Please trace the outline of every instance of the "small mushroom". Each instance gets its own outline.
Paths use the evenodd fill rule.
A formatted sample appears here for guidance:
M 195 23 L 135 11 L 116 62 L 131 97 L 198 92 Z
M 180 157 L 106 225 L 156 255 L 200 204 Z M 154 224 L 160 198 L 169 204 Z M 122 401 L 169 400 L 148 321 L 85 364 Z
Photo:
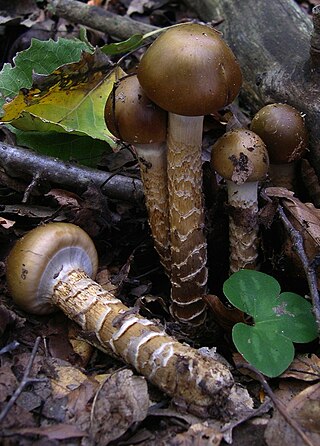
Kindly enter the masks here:
M 201 157 L 203 125 L 204 115 L 213 113 L 232 102 L 238 93 L 242 80 L 240 68 L 231 50 L 225 43 L 218 32 L 208 26 L 190 23 L 170 28 L 158 37 L 145 53 L 138 67 L 137 76 L 142 87 L 151 100 L 168 112 L 168 134 L 167 139 L 168 155 L 169 219 L 170 226 L 172 301 L 171 311 L 174 317 L 182 323 L 200 325 L 205 320 L 206 308 L 203 297 L 206 293 L 207 273 L 207 248 L 204 230 L 204 213 L 202 191 L 202 162 Z
M 156 322 L 148 320 L 133 312 L 111 293 L 90 278 L 88 274 L 94 274 L 97 268 L 97 255 L 93 243 L 85 232 L 77 226 L 67 223 L 50 223 L 33 229 L 16 243 L 7 259 L 7 279 L 8 287 L 15 302 L 27 311 L 38 314 L 49 312 L 56 306 L 88 333 L 96 345 L 104 351 L 111 352 L 130 365 L 165 392 L 179 401 L 183 401 L 190 411 L 207 417 L 211 410 L 216 412 L 228 400 L 233 384 L 233 376 L 225 365 L 212 358 L 202 355 L 188 345 L 182 344 L 165 333 L 164 329 Z
M 306 150 L 308 141 L 307 133 L 303 116 L 293 107 L 287 104 L 276 103 L 267 105 L 258 111 L 252 120 L 250 129 L 261 137 L 266 145 L 269 154 L 270 162 L 269 174 L 271 181 L 274 186 L 284 187 L 291 190 L 295 189 L 295 175 L 296 161 L 300 159 Z
M 226 180 L 228 192 L 228 203 L 230 212 L 229 223 L 230 265 L 230 274 L 244 268 L 255 270 L 258 256 L 258 223 L 257 219 L 258 213 L 258 182 L 266 177 L 269 165 L 268 153 L 265 145 L 261 138 L 253 132 L 246 129 L 236 129 L 228 132 L 218 139 L 212 148 L 211 159 L 211 167 Z
M 114 136 L 134 146 L 138 158 L 145 196 L 145 201 L 148 213 L 149 222 L 155 246 L 166 272 L 169 276 L 171 262 L 169 244 L 168 192 L 167 177 L 167 152 L 166 145 L 167 121 L 167 113 L 152 102 L 146 95 L 139 84 L 137 76 L 133 75 L 122 78 L 108 97 L 105 108 L 105 119 L 107 127 Z

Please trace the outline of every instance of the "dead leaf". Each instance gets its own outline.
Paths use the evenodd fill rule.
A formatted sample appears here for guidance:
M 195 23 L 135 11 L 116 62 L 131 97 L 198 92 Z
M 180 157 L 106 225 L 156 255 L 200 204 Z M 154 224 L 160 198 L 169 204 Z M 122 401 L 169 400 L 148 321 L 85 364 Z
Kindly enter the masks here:
M 187 432 L 182 433 L 178 434 L 172 439 L 167 442 L 168 446 L 220 446 L 223 435 L 219 431 L 214 428 L 210 427 L 206 422 L 192 425 Z
M 117 372 L 109 376 L 101 387 L 97 394 L 92 408 L 91 427 L 96 443 L 100 446 L 106 445 L 110 442 L 119 438 L 135 423 L 144 420 L 147 415 L 150 402 L 149 400 L 148 391 L 146 380 L 142 377 L 133 375 L 132 371 L 125 369 Z
M 320 383 L 310 386 L 292 398 L 290 402 L 285 405 L 289 417 L 299 424 L 305 434 L 311 443 L 315 445 L 320 444 Z M 304 444 L 302 439 L 298 434 L 296 430 L 292 428 L 278 411 L 276 409 L 273 417 L 269 422 L 265 432 L 265 439 L 268 445 L 269 446 L 281 446 L 285 445 L 296 446 L 300 446 Z
M 312 381 L 319 380 L 320 376 L 320 358 L 314 354 L 308 355 L 310 354 L 298 354 L 294 359 L 287 370 L 280 376 L 283 378 L 292 378 L 299 379 L 305 381 Z
M 25 428 L 14 430 L 14 433 L 22 435 L 41 435 L 46 437 L 51 440 L 63 440 L 71 438 L 83 437 L 87 435 L 75 426 L 67 424 L 56 424 L 52 426 L 49 426 Z
M 239 322 L 245 323 L 244 313 L 236 308 L 226 307 L 219 298 L 215 295 L 206 295 L 204 299 L 208 305 L 211 310 L 216 321 L 226 330 L 230 331 L 235 324 Z

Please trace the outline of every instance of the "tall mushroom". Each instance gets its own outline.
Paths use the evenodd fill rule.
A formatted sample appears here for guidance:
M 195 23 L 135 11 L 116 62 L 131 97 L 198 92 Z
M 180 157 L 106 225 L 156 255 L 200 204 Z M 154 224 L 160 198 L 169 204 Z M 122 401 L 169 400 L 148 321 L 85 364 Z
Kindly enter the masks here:
M 229 396 L 233 383 L 232 375 L 226 366 L 210 357 L 202 355 L 194 349 L 167 335 L 161 326 L 134 313 L 112 294 L 91 279 L 88 274 L 94 274 L 97 268 L 97 256 L 93 242 L 83 230 L 76 226 L 68 223 L 51 223 L 34 229 L 16 243 L 7 259 L 7 279 L 8 287 L 15 302 L 25 310 L 37 314 L 45 314 L 57 307 L 89 333 L 102 350 L 111 351 L 169 395 L 185 403 L 189 410 L 205 417 L 213 411 L 217 413 L 221 404 L 225 403 Z
M 308 138 L 303 116 L 293 107 L 287 104 L 279 103 L 267 105 L 258 111 L 252 120 L 250 129 L 261 137 L 267 147 L 270 160 L 270 166 L 269 173 L 271 181 L 274 186 L 285 187 L 290 190 L 294 190 L 296 161 L 301 158 L 306 149 Z
M 212 148 L 211 157 L 211 167 L 226 180 L 228 193 L 229 214 L 230 274 L 244 268 L 249 269 L 255 269 L 258 255 L 258 223 L 257 219 L 258 213 L 258 182 L 266 176 L 269 165 L 268 153 L 265 145 L 261 138 L 253 132 L 246 129 L 236 129 L 228 132 L 218 139 Z
M 151 101 L 141 88 L 136 75 L 121 78 L 108 97 L 105 108 L 105 119 L 107 127 L 114 136 L 134 146 L 138 158 L 145 196 L 145 201 L 148 213 L 149 222 L 155 246 L 166 272 L 170 277 L 170 267 L 171 263 L 169 245 L 168 189 L 167 184 L 167 151 L 166 147 L 167 113 Z
M 241 85 L 242 78 L 239 66 L 232 52 L 217 32 L 208 26 L 188 23 L 174 27 L 161 34 L 148 49 L 139 64 L 137 73 L 140 84 L 150 99 L 162 108 L 169 112 L 167 141 L 168 153 L 169 219 L 170 224 L 172 303 L 172 312 L 176 319 L 188 325 L 201 324 L 205 318 L 206 307 L 202 298 L 206 291 L 207 273 L 206 263 L 207 257 L 206 239 L 204 233 L 204 216 L 202 192 L 202 166 L 201 155 L 203 124 L 204 115 L 212 113 L 230 103 L 237 95 Z

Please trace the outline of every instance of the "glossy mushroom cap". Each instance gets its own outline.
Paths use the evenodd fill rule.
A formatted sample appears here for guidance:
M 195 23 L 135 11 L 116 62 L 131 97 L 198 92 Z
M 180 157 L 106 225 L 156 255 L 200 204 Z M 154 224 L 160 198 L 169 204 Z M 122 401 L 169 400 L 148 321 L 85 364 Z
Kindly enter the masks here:
M 116 87 L 108 97 L 105 108 L 105 121 L 108 128 L 112 134 L 118 138 L 131 144 L 143 144 L 160 143 L 166 141 L 167 121 L 167 112 L 163 110 L 153 103 L 146 95 L 142 89 L 136 76 L 129 76 L 121 79 Z
M 55 284 L 62 278 L 66 272 L 73 270 L 82 270 L 92 277 L 96 275 L 98 264 L 98 256 L 94 245 L 87 233 L 77 226 L 69 223 L 51 223 L 35 228 L 17 241 L 7 259 L 7 284 L 12 297 L 16 304 L 26 311 L 35 314 L 46 314 L 55 310 L 51 302 L 51 298 Z
M 140 84 L 150 99 L 162 108 L 172 113 L 187 116 L 200 116 L 212 113 L 231 103 L 238 93 L 242 82 L 242 76 L 239 64 L 231 50 L 223 40 L 218 32 L 208 26 L 188 23 L 171 28 L 159 36 L 148 49 L 140 62 L 137 73 Z
M 245 129 L 236 129 L 228 132 L 218 139 L 212 148 L 211 157 L 211 166 L 220 176 L 237 184 L 241 184 L 245 182 L 252 182 L 261 180 L 266 176 L 269 165 L 268 153 L 265 145 L 261 138 L 252 131 Z
M 275 164 L 290 163 L 300 158 L 306 149 L 308 140 L 307 133 L 303 117 L 296 109 L 289 105 L 280 103 L 278 104 L 270 104 L 262 108 L 254 117 L 251 124 L 250 129 L 259 135 L 265 143 L 267 147 L 271 163 Z

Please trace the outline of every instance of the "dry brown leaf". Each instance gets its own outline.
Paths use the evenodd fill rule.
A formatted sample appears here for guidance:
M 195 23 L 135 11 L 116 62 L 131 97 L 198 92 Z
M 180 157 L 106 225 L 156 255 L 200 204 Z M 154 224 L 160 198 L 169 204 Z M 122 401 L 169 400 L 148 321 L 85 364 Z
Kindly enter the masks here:
M 14 431 L 14 433 L 22 435 L 40 435 L 48 437 L 48 439 L 52 440 L 54 439 L 58 440 L 62 440 L 66 439 L 86 436 L 87 435 L 75 426 L 67 424 L 56 424 L 52 426 L 22 428 Z
M 319 380 L 320 376 L 320 358 L 314 354 L 308 355 L 310 354 L 297 354 L 290 366 L 281 376 L 283 378 L 293 378 L 305 381 L 314 381 Z
M 125 369 L 117 372 L 109 376 L 98 391 L 92 408 L 91 425 L 91 430 L 96 442 L 100 446 L 106 445 L 110 442 L 119 438 L 135 423 L 144 420 L 147 415 L 150 402 L 146 380 L 142 377 L 133 375 L 132 371 Z
M 292 398 L 290 402 L 285 405 L 288 414 L 291 419 L 298 423 L 309 440 L 312 445 L 320 445 L 320 383 L 310 386 Z M 269 446 L 281 446 L 285 445 L 296 446 L 300 446 L 304 443 L 302 439 L 298 434 L 296 430 L 292 428 L 278 411 L 276 410 L 273 417 L 268 424 L 265 433 L 265 439 L 268 445 Z
M 61 398 L 68 395 L 71 391 L 80 386 L 83 382 L 87 380 L 87 376 L 77 368 L 72 366 L 67 363 L 63 364 L 63 361 L 52 361 L 56 378 L 51 379 L 52 393 L 55 398 Z
M 206 422 L 192 425 L 187 432 L 182 433 L 178 434 L 172 439 L 168 441 L 167 445 L 170 446 L 220 446 L 223 435 L 219 431 L 214 428 L 210 427 Z
M 239 322 L 245 322 L 244 313 L 241 311 L 235 308 L 226 307 L 216 295 L 206 295 L 204 298 L 209 307 L 213 311 L 213 316 L 218 323 L 225 329 L 230 331 L 235 324 Z

